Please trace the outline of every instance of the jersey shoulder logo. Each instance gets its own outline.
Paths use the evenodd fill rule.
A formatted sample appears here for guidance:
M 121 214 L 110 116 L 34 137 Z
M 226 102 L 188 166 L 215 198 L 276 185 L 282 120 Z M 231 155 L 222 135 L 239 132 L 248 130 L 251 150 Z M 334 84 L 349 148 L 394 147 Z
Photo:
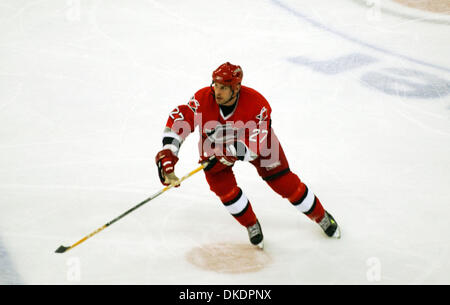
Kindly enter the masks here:
M 195 96 L 192 96 L 188 103 L 189 108 L 195 113 L 197 113 L 198 108 L 200 105 L 200 104 L 195 98 Z
M 256 115 L 256 117 L 259 121 L 260 122 L 265 121 L 268 117 L 268 115 L 266 107 L 263 107 L 258 115 Z

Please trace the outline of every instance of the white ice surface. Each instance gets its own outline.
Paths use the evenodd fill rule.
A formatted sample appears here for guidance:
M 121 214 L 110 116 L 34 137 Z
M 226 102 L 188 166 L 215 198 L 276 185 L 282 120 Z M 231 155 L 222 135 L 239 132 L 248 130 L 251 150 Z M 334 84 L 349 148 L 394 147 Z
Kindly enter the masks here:
M 171 1 L 136 0 L 124 1 L 34 1 L 0 0 L 0 284 L 316 284 L 450 284 L 450 226 L 447 218 L 450 214 L 450 26 L 373 13 L 373 7 L 364 7 L 353 1 L 318 0 L 314 1 Z M 174 106 L 185 103 L 196 90 L 209 84 L 212 70 L 226 60 L 243 66 L 244 84 L 260 91 L 271 102 L 273 123 L 293 170 L 314 191 L 342 227 L 342 240 L 326 239 L 320 228 L 272 191 L 249 164 L 240 163 L 235 166 L 237 180 L 251 202 L 264 230 L 266 251 L 273 262 L 258 273 L 226 274 L 203 270 L 190 264 L 184 257 L 195 246 L 218 242 L 248 243 L 246 232 L 228 213 L 208 187 L 201 172 L 179 187 L 166 193 L 65 254 L 53 253 L 60 244 L 70 245 L 162 188 L 153 163 L 167 116 Z M 291 60 L 300 57 L 324 63 L 349 54 L 361 54 L 374 60 L 369 64 L 336 73 L 324 73 Z M 393 76 L 391 68 L 424 73 L 430 85 L 423 96 L 411 97 L 406 93 L 424 85 L 422 80 L 411 79 L 412 85 L 400 85 L 388 80 L 374 87 L 373 78 Z M 180 176 L 197 166 L 197 133 L 188 138 L 181 149 L 177 172 Z

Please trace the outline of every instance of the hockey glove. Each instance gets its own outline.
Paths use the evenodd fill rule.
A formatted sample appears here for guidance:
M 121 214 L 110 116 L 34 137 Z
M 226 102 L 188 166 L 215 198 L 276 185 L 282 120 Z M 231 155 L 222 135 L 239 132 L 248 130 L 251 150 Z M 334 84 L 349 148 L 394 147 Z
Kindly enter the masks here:
M 218 172 L 229 167 L 233 166 L 236 160 L 239 160 L 233 152 L 235 152 L 234 146 L 230 144 L 229 148 L 223 149 L 215 147 L 213 151 L 214 155 L 207 157 L 202 156 L 199 163 L 204 163 L 202 162 L 208 161 L 208 165 L 203 169 L 206 171 L 210 171 L 210 173 L 214 172 Z
M 238 159 L 235 145 L 227 145 L 224 150 L 216 147 L 217 148 L 214 149 L 215 155 L 219 162 L 220 162 L 224 165 L 229 166 L 233 166 L 234 164 Z
M 169 149 L 163 149 L 156 155 L 155 159 L 158 169 L 158 173 L 161 183 L 166 186 L 173 184 L 177 187 L 180 185 L 178 184 L 179 178 L 175 175 L 174 171 L 175 165 L 178 161 L 178 157 Z

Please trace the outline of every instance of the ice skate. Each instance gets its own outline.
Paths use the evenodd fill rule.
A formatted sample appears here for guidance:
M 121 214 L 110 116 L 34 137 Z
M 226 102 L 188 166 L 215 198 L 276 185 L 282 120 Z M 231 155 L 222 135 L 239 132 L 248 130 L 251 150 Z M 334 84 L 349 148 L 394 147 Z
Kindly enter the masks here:
M 332 215 L 325 211 L 325 215 L 321 221 L 319 223 L 320 227 L 324 230 L 325 234 L 330 237 L 339 239 L 341 236 L 340 228 L 335 220 Z
M 251 243 L 261 249 L 263 249 L 264 245 L 263 238 L 263 234 L 258 219 L 257 221 L 254 225 L 247 227 L 249 238 Z

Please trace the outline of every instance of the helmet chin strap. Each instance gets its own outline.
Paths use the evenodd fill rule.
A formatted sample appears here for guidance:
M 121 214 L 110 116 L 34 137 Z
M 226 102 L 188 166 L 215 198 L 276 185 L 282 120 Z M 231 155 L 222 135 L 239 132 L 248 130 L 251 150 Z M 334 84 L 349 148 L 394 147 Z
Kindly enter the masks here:
M 232 90 L 232 94 L 230 98 L 225 102 L 223 103 L 225 104 L 229 102 L 236 97 L 234 95 L 234 91 L 235 90 L 231 89 Z

